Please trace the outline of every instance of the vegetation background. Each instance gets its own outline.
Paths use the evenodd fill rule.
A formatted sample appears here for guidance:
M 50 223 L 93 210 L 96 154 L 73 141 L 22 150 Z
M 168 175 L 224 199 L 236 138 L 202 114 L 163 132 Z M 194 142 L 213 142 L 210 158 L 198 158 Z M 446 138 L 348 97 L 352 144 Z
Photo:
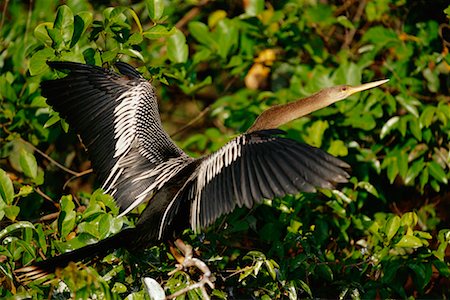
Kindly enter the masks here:
M 55 275 L 65 283 L 55 280 L 46 285 L 41 281 L 22 286 L 16 281 L 14 270 L 31 263 L 112 235 L 126 225 L 132 225 L 136 214 L 119 219 L 112 198 L 101 193 L 82 145 L 68 126 L 46 103 L 40 93 L 39 82 L 58 76 L 46 66 L 46 60 L 67 60 L 109 66 L 119 59 L 135 66 L 157 87 L 162 118 L 166 129 L 188 154 L 198 156 L 216 150 L 236 134 L 246 130 L 258 114 L 271 105 L 291 101 L 332 85 L 353 84 L 390 77 L 390 82 L 381 87 L 351 98 L 282 127 L 289 137 L 321 148 L 352 164 L 352 180 L 335 191 L 296 195 L 269 201 L 251 210 L 238 209 L 198 236 L 187 230 L 182 238 L 195 247 L 195 254 L 209 265 L 215 275 L 215 290 L 209 290 L 211 297 L 226 299 L 249 298 L 267 299 L 328 298 L 449 298 L 450 214 L 450 143 L 450 78 L 450 8 L 447 1 L 377 0 L 370 1 L 294 0 L 273 1 L 179 0 L 116 1 L 58 0 L 0 1 L 0 241 L 0 298 L 31 298 L 43 299 L 86 298 L 141 299 L 148 298 L 141 280 L 145 276 L 155 278 L 169 295 L 199 279 L 193 270 L 167 274 L 176 264 L 166 245 L 154 245 L 138 256 L 119 249 L 105 258 L 92 261 L 77 271 L 71 266 Z M 179 298 L 197 299 L 202 296 L 197 289 Z

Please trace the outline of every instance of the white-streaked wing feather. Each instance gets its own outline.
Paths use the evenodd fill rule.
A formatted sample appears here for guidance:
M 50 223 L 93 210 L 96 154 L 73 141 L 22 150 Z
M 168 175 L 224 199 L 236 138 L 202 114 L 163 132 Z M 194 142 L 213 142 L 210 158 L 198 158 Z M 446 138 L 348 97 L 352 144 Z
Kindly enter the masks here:
M 156 97 L 151 84 L 131 67 L 123 63 L 117 66 L 125 76 L 113 72 L 99 67 L 67 62 L 51 62 L 50 66 L 59 70 L 69 70 L 69 74 L 61 79 L 43 82 L 42 87 L 43 95 L 48 98 L 48 103 L 58 111 L 81 136 L 88 149 L 95 170 L 98 174 L 104 190 L 114 196 L 123 213 L 128 212 L 141 203 L 149 199 L 158 188 L 179 170 L 175 167 L 165 170 L 160 174 L 161 169 L 175 160 L 185 161 L 190 159 L 172 141 L 163 128 L 160 120 Z
M 305 191 L 310 192 L 314 191 L 315 187 L 332 188 L 334 183 L 347 182 L 348 174 L 342 169 L 350 167 L 347 164 L 318 149 L 275 135 L 281 132 L 276 130 L 242 135 L 231 141 L 216 152 L 204 158 L 197 168 L 196 177 L 192 179 L 189 193 L 191 200 L 190 224 L 194 230 L 206 227 L 223 214 L 228 213 L 237 205 L 250 207 L 259 202 L 266 196 L 281 196 L 287 194 Z

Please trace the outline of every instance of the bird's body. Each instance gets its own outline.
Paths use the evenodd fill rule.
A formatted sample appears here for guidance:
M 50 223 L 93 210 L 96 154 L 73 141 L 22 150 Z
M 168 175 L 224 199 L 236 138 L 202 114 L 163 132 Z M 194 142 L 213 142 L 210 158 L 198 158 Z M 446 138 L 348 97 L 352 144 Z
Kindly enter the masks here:
M 298 101 L 288 106 L 282 106 L 262 114 L 249 131 L 236 137 L 214 153 L 195 159 L 188 156 L 174 143 L 163 129 L 159 115 L 156 97 L 151 84 L 129 65 L 122 63 L 116 65 L 123 76 L 103 68 L 76 63 L 62 62 L 49 62 L 50 67 L 59 70 L 68 70 L 69 74 L 65 78 L 42 82 L 42 93 L 48 102 L 80 135 L 87 149 L 103 189 L 114 197 L 123 216 L 144 202 L 149 202 L 135 226 L 86 249 L 81 249 L 38 263 L 34 270 L 41 270 L 41 274 L 54 271 L 55 267 L 65 265 L 68 261 L 81 259 L 96 252 L 118 247 L 137 248 L 171 238 L 183 229 L 190 227 L 196 231 L 209 225 L 222 215 L 230 212 L 237 206 L 251 207 L 264 199 L 302 192 L 314 192 L 316 187 L 330 189 L 337 183 L 346 182 L 349 176 L 345 170 L 349 165 L 319 149 L 283 137 L 283 132 L 274 128 L 305 113 Z M 320 99 L 309 97 L 306 113 L 335 102 L 329 94 L 325 102 L 317 106 Z

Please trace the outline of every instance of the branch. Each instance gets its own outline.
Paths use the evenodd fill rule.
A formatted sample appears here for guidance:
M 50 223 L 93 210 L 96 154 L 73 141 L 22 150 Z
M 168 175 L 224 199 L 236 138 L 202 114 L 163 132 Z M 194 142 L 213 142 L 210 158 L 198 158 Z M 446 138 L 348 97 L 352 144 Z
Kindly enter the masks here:
M 64 171 L 77 177 L 84 175 L 83 172 L 87 172 L 85 171 L 81 172 L 77 172 L 70 169 L 64 166 L 58 162 L 53 159 L 52 158 L 29 142 L 21 138 L 21 140 L 33 148 L 33 150 L 49 161 L 53 164 L 58 167 Z
M 193 250 L 191 246 L 184 243 L 181 239 L 177 239 L 175 242 L 176 247 L 184 254 L 184 259 L 181 263 L 179 260 L 179 255 L 173 255 L 181 264 L 177 264 L 177 268 L 169 273 L 169 275 L 173 275 L 175 272 L 191 267 L 196 267 L 204 273 L 200 281 L 194 284 L 188 286 L 166 297 L 166 299 L 173 299 L 188 292 L 188 291 L 199 288 L 202 293 L 202 299 L 209 300 L 210 298 L 206 290 L 205 285 L 206 284 L 213 289 L 215 285 L 210 281 L 211 272 L 208 266 L 204 262 L 199 259 L 193 257 Z
M 176 136 L 190 127 L 197 122 L 202 118 L 210 111 L 211 107 L 210 106 L 206 106 L 194 119 L 193 118 L 190 122 L 183 126 L 179 129 L 172 133 L 171 136 L 172 138 Z
M 80 172 L 76 175 L 75 175 L 66 181 L 64 185 L 63 184 L 63 189 L 65 189 L 69 183 L 75 179 L 76 179 L 85 175 L 89 174 L 93 172 L 93 170 L 91 167 L 90 169 Z

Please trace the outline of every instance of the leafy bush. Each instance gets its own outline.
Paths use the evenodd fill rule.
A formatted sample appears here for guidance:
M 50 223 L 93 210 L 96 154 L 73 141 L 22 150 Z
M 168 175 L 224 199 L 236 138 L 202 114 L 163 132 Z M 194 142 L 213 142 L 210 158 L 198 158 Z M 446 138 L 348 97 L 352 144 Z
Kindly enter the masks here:
M 18 284 L 14 277 L 14 270 L 38 260 L 97 241 L 118 232 L 124 224 L 132 225 L 136 215 L 119 218 L 113 199 L 99 191 L 80 141 L 40 95 L 39 82 L 55 76 L 46 65 L 46 60 L 66 60 L 108 66 L 118 60 L 133 63 L 158 88 L 162 118 L 168 131 L 187 153 L 196 156 L 217 150 L 235 134 L 248 128 L 259 113 L 273 104 L 284 103 L 336 84 L 356 84 L 382 78 L 391 78 L 387 85 L 356 96 L 284 126 L 288 136 L 326 150 L 350 163 L 353 169 L 351 181 L 336 190 L 269 200 L 251 210 L 238 209 L 198 236 L 187 230 L 182 239 L 194 246 L 196 255 L 207 263 L 215 275 L 215 289 L 209 292 L 216 298 L 367 298 L 448 297 L 450 271 L 448 246 L 450 242 L 449 209 L 450 147 L 449 66 L 448 41 L 450 6 L 444 1 L 409 1 L 405 0 L 345 2 L 333 1 L 155 1 L 134 4 L 130 1 L 119 1 L 123 6 L 111 7 L 91 4 L 87 1 L 70 1 L 60 7 L 57 0 L 42 0 L 25 4 L 20 1 L 5 1 L 0 26 L 0 97 L 1 101 L 0 238 L 1 297 L 66 298 L 99 297 L 137 299 L 147 297 L 141 279 L 146 276 L 156 278 L 171 295 L 199 278 L 195 273 L 180 271 L 168 276 L 176 263 L 166 245 L 154 245 L 138 256 L 119 250 L 76 271 L 77 266 L 71 265 L 55 275 L 64 281 L 34 282 L 25 287 Z M 187 292 L 188 299 L 201 298 L 198 289 Z

